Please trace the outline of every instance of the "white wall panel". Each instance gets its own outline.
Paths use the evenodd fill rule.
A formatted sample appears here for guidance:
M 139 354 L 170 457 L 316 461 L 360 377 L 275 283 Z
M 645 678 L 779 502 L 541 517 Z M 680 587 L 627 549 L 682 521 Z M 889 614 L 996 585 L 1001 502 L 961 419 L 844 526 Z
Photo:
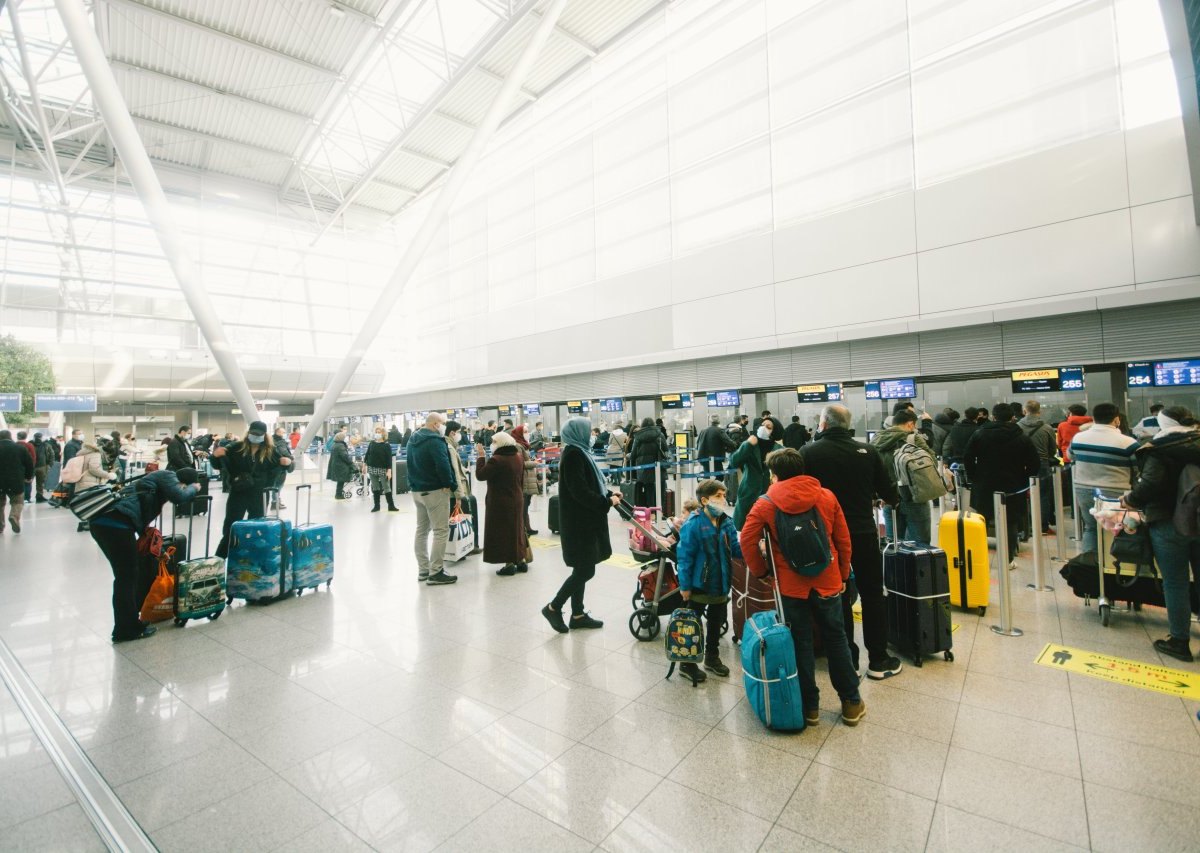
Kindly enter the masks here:
M 1126 131 L 1127 169 L 1131 205 L 1135 205 L 1192 194 L 1182 120 L 1175 118 Z
M 667 260 L 671 257 L 670 190 L 665 180 L 596 210 L 596 255 L 597 277 L 604 278 Z
M 784 334 L 918 316 L 919 311 L 917 293 L 917 265 L 915 256 L 910 255 L 778 283 L 775 297 L 777 333 Z
M 1125 163 L 1125 143 L 1121 132 L 1094 137 L 995 165 L 923 188 L 917 191 L 917 218 L 919 247 L 923 250 L 1127 207 L 1129 203 Z
M 913 194 L 908 192 L 775 231 L 773 239 L 775 272 L 776 280 L 782 281 L 916 252 Z
M 668 12 L 669 27 L 679 35 L 673 41 L 669 55 L 669 76 L 672 84 L 682 81 L 715 64 L 749 43 L 765 36 L 766 17 L 763 0 L 693 0 L 693 2 L 677 4 Z
M 671 264 L 671 293 L 673 302 L 683 302 L 771 284 L 774 280 L 771 249 L 772 237 L 768 233 L 731 241 L 700 252 L 674 259 Z
M 667 306 L 671 303 L 670 266 L 665 263 L 599 281 L 594 286 L 597 295 L 593 313 L 598 320 L 628 315 L 652 308 Z
M 671 182 L 672 249 L 675 254 L 683 254 L 723 240 L 749 233 L 771 230 L 771 169 L 768 141 L 764 139 L 711 160 L 674 177 Z
M 591 321 L 594 316 L 595 291 L 591 284 L 571 290 L 539 298 L 533 307 L 536 318 L 536 331 L 541 332 L 578 325 Z
M 592 140 L 590 136 L 538 163 L 535 169 L 536 208 L 535 213 L 538 228 L 544 228 L 583 211 L 590 211 L 595 201 L 593 192 L 594 174 L 594 155 L 592 149 Z
M 1133 283 L 1133 275 L 1128 212 L 1123 210 L 920 253 L 919 259 L 920 281 L 920 304 L 925 312 L 939 312 L 1085 292 Z
M 720 153 L 752 137 L 766 132 L 768 125 L 766 43 L 760 40 L 670 89 L 671 159 L 673 169 L 684 168 L 704 158 Z
M 539 295 L 561 292 L 596 279 L 595 234 L 595 219 L 590 210 L 583 214 L 540 231 L 536 239 L 537 291 Z
M 924 59 L 933 54 L 1021 18 L 1063 5 L 1061 0 L 1006 0 L 999 2 L 992 0 L 956 0 L 949 2 L 942 0 L 908 0 L 911 29 L 912 52 L 915 60 Z
M 495 302 L 498 298 L 504 301 L 533 298 L 536 275 L 535 250 L 535 241 L 533 236 L 528 236 L 513 243 L 490 250 L 488 258 L 488 273 L 491 301 Z
M 535 205 L 534 177 L 532 169 L 521 172 L 489 194 L 488 201 L 489 247 L 503 246 L 532 232 L 535 227 L 534 209 Z
M 500 300 L 494 300 L 487 321 L 487 341 L 491 343 L 519 338 L 533 334 L 536 330 L 535 313 L 528 304 L 515 304 Z
M 672 312 L 674 349 L 703 346 L 715 340 L 733 341 L 767 337 L 774 335 L 774 286 L 767 286 L 748 291 L 731 293 L 673 305 Z
M 595 182 L 596 202 L 601 204 L 668 175 L 668 145 L 669 127 L 667 97 L 660 96 L 596 131 L 594 138 Z
M 1132 218 L 1134 254 L 1138 281 L 1156 281 L 1200 274 L 1200 239 L 1191 196 L 1135 207 L 1130 211 Z

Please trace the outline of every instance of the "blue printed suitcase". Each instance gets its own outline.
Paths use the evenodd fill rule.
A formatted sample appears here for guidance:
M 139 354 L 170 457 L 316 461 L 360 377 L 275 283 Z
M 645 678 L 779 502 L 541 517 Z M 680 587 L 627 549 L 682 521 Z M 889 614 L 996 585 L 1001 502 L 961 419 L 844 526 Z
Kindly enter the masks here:
M 314 589 L 324 582 L 327 588 L 331 585 L 334 572 L 333 526 L 327 523 L 315 524 L 311 522 L 312 487 L 308 484 L 296 486 L 296 524 L 291 533 L 292 586 L 298 596 L 306 589 Z M 304 524 L 299 524 L 299 503 L 301 490 L 307 490 L 307 518 Z
M 743 628 L 741 643 L 741 649 L 744 684 L 748 701 L 766 727 L 778 731 L 799 731 L 805 729 L 805 724 L 794 642 L 791 632 L 784 620 L 778 586 L 774 585 L 777 610 L 758 612 L 748 617 Z M 766 553 L 772 576 L 775 576 L 774 554 L 768 533 L 766 539 Z
M 264 493 L 265 517 L 235 522 L 231 528 L 227 564 L 227 595 L 230 600 L 240 598 L 250 602 L 268 602 L 279 598 L 291 591 L 290 553 L 292 521 L 279 518 L 277 509 L 271 511 L 270 506 L 277 506 L 278 489 L 266 489 Z

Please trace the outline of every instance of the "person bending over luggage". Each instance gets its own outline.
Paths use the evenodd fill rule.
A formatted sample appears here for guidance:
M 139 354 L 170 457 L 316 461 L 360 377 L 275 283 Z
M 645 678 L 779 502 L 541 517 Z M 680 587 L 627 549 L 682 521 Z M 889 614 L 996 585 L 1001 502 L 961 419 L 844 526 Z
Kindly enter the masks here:
M 484 562 L 502 565 L 496 574 L 505 577 L 528 571 L 526 556 L 528 541 L 524 511 L 525 499 L 523 493 L 524 457 L 515 435 L 509 432 L 499 432 L 493 437 L 491 457 L 477 464 L 476 474 L 479 479 L 488 483 L 485 501 Z
M 722 483 L 713 478 L 698 483 L 696 494 L 700 507 L 683 525 L 676 550 L 678 576 L 682 597 L 706 623 L 705 654 L 704 669 L 722 677 L 729 676 L 729 670 L 720 659 L 720 637 L 727 618 L 734 558 L 742 558 L 742 553 L 737 530 L 726 511 L 726 489 Z M 693 663 L 682 663 L 680 672 L 694 683 L 706 680 L 706 675 Z
M 256 421 L 251 423 L 244 439 L 227 447 L 218 447 L 213 454 L 214 465 L 228 474 L 230 487 L 222 529 L 222 537 L 214 555 L 223 559 L 228 555 L 229 532 L 234 523 L 245 518 L 256 519 L 264 516 L 264 490 L 274 486 L 279 468 L 292 465 L 292 459 L 281 457 L 273 442 L 268 440 L 267 427 L 264 422 Z
M 190 502 L 199 493 L 198 472 L 193 468 L 183 468 L 173 471 L 160 470 L 144 475 L 124 488 L 116 505 L 109 511 L 92 519 L 90 523 L 91 536 L 110 563 L 114 579 L 112 601 L 114 626 L 111 638 L 114 644 L 152 636 L 157 629 L 139 619 L 141 607 L 153 582 L 155 573 L 151 571 L 139 572 L 139 566 L 146 558 L 138 553 L 137 542 L 147 527 L 161 512 L 167 501 L 177 504 Z
M 394 454 L 386 432 L 380 427 L 375 430 L 373 440 L 368 447 L 364 459 L 373 497 L 373 507 L 371 512 L 379 512 L 381 499 L 385 495 L 389 513 L 398 511 L 393 499 L 390 482 L 391 480 Z
M 1172 406 L 1157 413 L 1159 430 L 1151 441 L 1137 449 L 1141 472 L 1136 484 L 1122 499 L 1122 506 L 1143 510 L 1148 525 L 1154 558 L 1161 572 L 1169 629 L 1168 637 L 1154 641 L 1154 648 L 1161 653 L 1186 662 L 1193 662 L 1190 646 L 1191 614 L 1189 564 L 1192 576 L 1200 577 L 1200 521 L 1195 504 L 1181 499 L 1180 487 L 1195 483 L 1194 470 L 1184 473 L 1186 466 L 1200 466 L 1200 434 L 1196 430 L 1196 420 L 1184 406 Z
M 775 425 L 771 417 L 765 417 L 757 426 L 754 433 L 732 453 L 728 463 L 730 469 L 739 471 L 734 517 L 734 523 L 740 531 L 754 502 L 767 491 L 769 483 L 768 472 L 765 463 L 766 456 L 775 449 L 775 442 L 772 438 Z
M 793 635 L 806 725 L 813 726 L 819 723 L 819 692 L 816 684 L 813 639 L 813 623 L 819 627 L 825 645 L 830 679 L 842 702 L 842 720 L 851 727 L 857 724 L 867 712 L 859 692 L 859 679 L 853 665 L 843 620 L 841 600 L 851 571 L 851 539 L 838 499 L 814 478 L 805 475 L 804 457 L 795 449 L 785 448 L 773 452 L 765 459 L 772 483 L 764 497 L 756 500 L 739 535 L 748 568 L 757 578 L 769 575 L 769 567 L 759 546 L 765 530 L 769 530 L 776 574 L 775 582 L 782 596 L 784 615 Z M 797 563 L 810 566 L 803 574 L 794 567 Z M 780 537 L 780 527 L 794 532 Z
M 593 618 L 584 611 L 584 593 L 586 584 L 595 574 L 596 565 L 612 556 L 607 516 L 609 510 L 619 504 L 622 496 L 619 490 L 609 490 L 603 475 L 590 451 L 590 420 L 583 417 L 573 417 L 560 430 L 564 446 L 560 462 L 560 528 L 561 547 L 564 563 L 573 570 L 551 602 L 540 611 L 556 631 L 564 633 L 571 629 L 602 628 L 603 622 Z M 569 597 L 573 611 L 569 626 L 564 622 L 561 611 Z

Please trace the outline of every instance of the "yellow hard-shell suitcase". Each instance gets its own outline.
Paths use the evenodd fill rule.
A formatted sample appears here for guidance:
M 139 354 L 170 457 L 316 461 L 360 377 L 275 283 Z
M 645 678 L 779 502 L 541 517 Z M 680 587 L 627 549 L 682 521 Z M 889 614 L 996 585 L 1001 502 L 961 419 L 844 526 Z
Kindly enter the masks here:
M 946 513 L 940 518 L 938 544 L 947 554 L 947 562 L 950 578 L 950 604 L 966 609 L 977 607 L 981 616 L 985 614 L 989 599 L 990 573 L 986 524 L 983 516 L 977 513 L 956 511 Z

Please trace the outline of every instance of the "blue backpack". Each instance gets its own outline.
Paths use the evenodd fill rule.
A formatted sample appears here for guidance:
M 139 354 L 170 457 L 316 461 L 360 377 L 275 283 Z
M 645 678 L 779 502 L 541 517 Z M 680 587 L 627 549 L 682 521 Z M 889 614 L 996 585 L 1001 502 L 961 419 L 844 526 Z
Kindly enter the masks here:
M 673 611 L 669 620 L 665 640 L 667 659 L 673 663 L 680 662 L 684 663 L 701 661 L 704 655 L 704 638 L 701 620 L 691 608 L 678 608 Z
M 817 577 L 833 562 L 827 530 L 822 517 L 815 506 L 799 514 L 789 514 L 776 507 L 776 528 L 779 545 L 791 568 L 800 575 L 807 577 Z M 770 497 L 765 495 L 761 498 L 774 506 Z

